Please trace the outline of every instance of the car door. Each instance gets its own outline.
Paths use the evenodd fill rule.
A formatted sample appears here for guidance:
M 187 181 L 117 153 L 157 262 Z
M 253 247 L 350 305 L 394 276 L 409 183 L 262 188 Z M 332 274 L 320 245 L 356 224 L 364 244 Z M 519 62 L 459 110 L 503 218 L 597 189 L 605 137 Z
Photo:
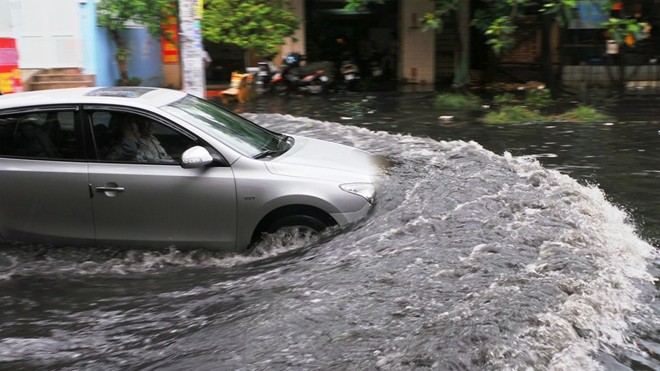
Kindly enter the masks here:
M 60 245 L 65 244 L 94 244 L 94 228 L 87 174 L 88 170 L 85 150 L 77 106 L 59 107 L 40 106 L 13 112 L 0 112 L 0 240 L 29 242 Z
M 179 165 L 182 152 L 199 143 L 193 136 L 152 115 L 122 112 L 107 108 L 95 108 L 86 109 L 98 151 L 98 160 L 89 163 L 89 173 L 97 241 L 102 244 L 142 247 L 207 248 L 234 250 L 236 238 L 236 193 L 233 173 L 230 166 L 221 166 L 198 169 L 184 169 Z M 133 145 L 126 145 L 126 139 L 118 136 L 134 130 L 124 122 L 136 123 L 136 127 L 148 122 L 151 127 L 151 134 L 139 133 L 139 152 L 132 158 L 126 157 Z M 159 159 L 144 154 L 142 140 L 147 134 L 153 145 L 160 148 L 164 158 Z M 117 147 L 121 147 L 122 156 L 116 156 Z

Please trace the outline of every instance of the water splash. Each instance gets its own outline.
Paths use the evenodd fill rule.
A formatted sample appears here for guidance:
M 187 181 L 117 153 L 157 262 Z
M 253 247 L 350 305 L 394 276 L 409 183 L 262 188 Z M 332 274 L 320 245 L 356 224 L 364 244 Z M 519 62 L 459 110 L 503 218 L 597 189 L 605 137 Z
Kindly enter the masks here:
M 251 256 L 216 256 L 212 252 L 171 250 L 159 252 L 74 251 L 3 254 L 2 269 L 13 273 L 5 284 L 18 282 L 17 276 L 56 274 L 58 285 L 84 277 L 102 295 L 87 306 L 73 305 L 56 316 L 34 321 L 34 326 L 64 327 L 81 321 L 88 325 L 36 339 L 37 344 L 55 344 L 44 351 L 18 350 L 24 339 L 6 337 L 0 340 L 0 361 L 24 359 L 30 365 L 52 365 L 42 355 L 52 351 L 78 367 L 91 364 L 116 370 L 126 365 L 171 368 L 284 369 L 288 368 L 385 369 L 598 369 L 624 352 L 644 359 L 634 332 L 639 324 L 658 329 L 658 318 L 649 305 L 653 295 L 653 277 L 648 267 L 659 256 L 654 248 L 639 238 L 626 212 L 608 202 L 601 190 L 544 167 L 533 158 L 491 153 L 475 142 L 443 141 L 380 132 L 292 116 L 245 114 L 249 118 L 277 131 L 309 136 L 355 146 L 389 158 L 392 167 L 379 186 L 379 197 L 373 216 L 346 232 L 330 235 L 312 246 L 276 246 Z M 81 346 L 72 357 L 62 346 L 75 339 L 94 345 L 94 349 Z M 106 277 L 118 283 L 105 287 Z

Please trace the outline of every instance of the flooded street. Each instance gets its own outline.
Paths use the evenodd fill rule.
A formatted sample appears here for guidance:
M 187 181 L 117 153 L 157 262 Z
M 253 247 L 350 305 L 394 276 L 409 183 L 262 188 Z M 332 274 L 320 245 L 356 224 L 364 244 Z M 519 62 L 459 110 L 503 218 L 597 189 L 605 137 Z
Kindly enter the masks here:
M 0 369 L 133 370 L 411 370 L 515 369 L 564 370 L 660 369 L 660 306 L 658 302 L 660 223 L 660 125 L 635 122 L 580 124 L 559 123 L 490 126 L 466 118 L 438 119 L 448 113 L 433 108 L 433 93 L 418 92 L 401 96 L 397 93 L 350 94 L 325 97 L 262 97 L 234 107 L 248 118 L 273 130 L 347 144 L 387 157 L 391 167 L 380 182 L 376 207 L 368 219 L 346 231 L 330 231 L 320 242 L 309 247 L 265 245 L 249 256 L 224 256 L 208 251 L 157 251 L 57 248 L 42 246 L 3 246 L 0 252 Z

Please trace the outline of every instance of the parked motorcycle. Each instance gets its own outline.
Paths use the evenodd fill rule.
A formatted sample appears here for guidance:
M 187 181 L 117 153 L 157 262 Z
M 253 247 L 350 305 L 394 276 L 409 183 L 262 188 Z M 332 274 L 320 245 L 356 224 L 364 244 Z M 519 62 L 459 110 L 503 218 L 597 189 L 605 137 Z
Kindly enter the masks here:
M 306 92 L 313 94 L 320 94 L 326 92 L 331 82 L 331 77 L 326 73 L 325 62 L 319 62 L 301 67 L 301 63 L 303 56 L 298 53 L 289 53 L 284 59 L 282 65 L 277 73 L 271 79 L 270 84 L 273 91 L 280 93 L 288 93 L 294 91 Z
M 374 79 L 380 79 L 384 76 L 384 72 L 382 68 L 381 61 L 380 59 L 372 59 L 369 63 L 370 68 L 371 76 Z
M 258 64 L 258 72 L 256 73 L 255 82 L 258 88 L 266 90 L 267 88 L 277 70 L 273 64 L 269 61 L 259 61 Z
M 349 57 L 345 57 L 342 62 L 340 69 L 343 77 L 343 84 L 344 88 L 350 91 L 353 91 L 357 89 L 360 79 L 360 74 L 358 66 L 353 59 Z

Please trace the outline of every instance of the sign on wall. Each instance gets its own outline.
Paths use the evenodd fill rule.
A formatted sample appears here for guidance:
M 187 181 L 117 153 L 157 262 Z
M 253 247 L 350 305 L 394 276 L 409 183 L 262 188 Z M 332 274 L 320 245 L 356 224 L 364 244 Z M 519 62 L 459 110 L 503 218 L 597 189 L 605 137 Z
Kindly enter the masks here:
M 167 36 L 162 38 L 161 42 L 162 52 L 162 64 L 180 64 L 178 43 L 179 39 L 178 34 L 178 26 L 176 17 L 174 15 L 170 15 L 167 20 L 167 21 L 162 24 L 163 33 Z
M 11 38 L 0 38 L 0 92 L 4 94 L 10 93 L 21 92 L 22 90 L 21 76 L 18 64 L 18 53 L 15 39 Z

